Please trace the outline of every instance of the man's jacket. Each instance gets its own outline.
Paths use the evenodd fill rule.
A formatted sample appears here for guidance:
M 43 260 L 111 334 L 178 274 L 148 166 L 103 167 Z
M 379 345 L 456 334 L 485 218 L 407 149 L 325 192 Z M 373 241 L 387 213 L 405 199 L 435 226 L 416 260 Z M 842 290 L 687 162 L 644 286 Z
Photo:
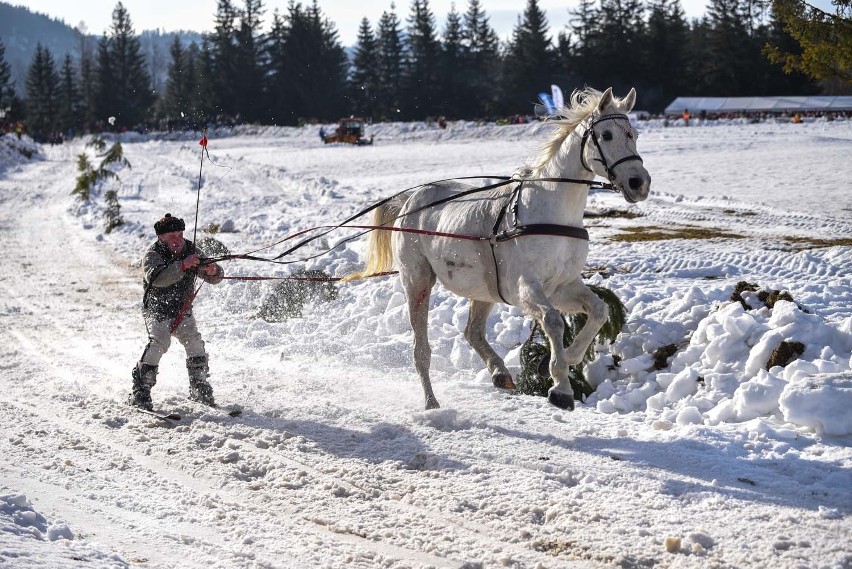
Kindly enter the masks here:
M 157 239 L 146 252 L 143 263 L 144 274 L 143 281 L 144 290 L 143 303 L 143 313 L 159 320 L 173 319 L 177 316 L 184 300 L 192 293 L 196 272 L 191 270 L 185 272 L 181 270 L 181 264 L 184 259 L 196 252 L 204 259 L 203 253 L 197 250 L 193 242 L 186 240 L 182 252 L 175 254 L 161 241 Z M 219 266 L 216 276 L 208 276 L 198 272 L 198 276 L 208 283 L 217 284 L 223 280 L 224 272 Z

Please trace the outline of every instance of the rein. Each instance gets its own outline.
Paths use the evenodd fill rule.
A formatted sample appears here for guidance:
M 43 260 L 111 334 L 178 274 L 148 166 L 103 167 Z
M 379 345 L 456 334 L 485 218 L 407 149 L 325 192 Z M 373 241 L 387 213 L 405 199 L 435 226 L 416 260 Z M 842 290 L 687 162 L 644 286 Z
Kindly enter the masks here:
M 344 243 L 357 239 L 374 230 L 390 231 L 476 241 L 489 241 L 493 256 L 495 244 L 524 236 L 537 235 L 562 236 L 588 241 L 588 233 L 584 228 L 551 224 L 518 224 L 516 214 L 511 228 L 497 232 L 510 202 L 515 204 L 513 211 L 517 213 L 517 197 L 524 182 L 547 182 L 583 184 L 595 188 L 618 191 L 612 183 L 581 179 L 548 177 L 542 178 L 521 178 L 514 176 L 468 176 L 433 181 L 409 188 L 381 200 L 358 212 L 336 225 L 316 226 L 299 231 L 276 242 L 244 254 L 225 255 L 206 259 L 202 264 L 241 259 L 285 265 L 303 262 L 325 255 Z M 516 182 L 520 182 L 509 201 L 502 207 L 491 236 L 476 236 L 402 227 L 347 224 L 407 192 L 433 184 L 451 181 L 496 178 L 499 182 L 468 190 L 431 202 L 404 214 L 408 215 L 470 195 L 501 187 Z M 283 261 L 279 259 L 340 228 L 363 229 L 359 233 L 343 239 L 329 249 L 315 255 L 295 260 Z M 276 257 L 270 258 L 255 256 L 254 253 L 317 230 L 325 231 L 301 241 Z M 236 276 L 230 277 L 225 276 L 225 280 L 293 280 L 333 282 L 341 278 L 271 277 Z M 383 276 L 396 274 L 396 270 L 367 276 Z

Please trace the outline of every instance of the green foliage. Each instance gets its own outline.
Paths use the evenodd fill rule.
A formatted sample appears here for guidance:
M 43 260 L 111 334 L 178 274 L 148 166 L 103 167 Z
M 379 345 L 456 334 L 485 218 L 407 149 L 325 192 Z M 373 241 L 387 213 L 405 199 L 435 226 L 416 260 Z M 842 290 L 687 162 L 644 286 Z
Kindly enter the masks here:
M 90 193 L 95 181 L 94 176 L 94 171 L 86 153 L 80 153 L 77 158 L 77 168 L 80 173 L 77 178 L 75 187 L 70 194 L 78 196 L 83 202 L 88 202 L 90 198 Z
M 106 140 L 100 135 L 97 134 L 92 136 L 86 146 L 91 147 L 98 153 L 103 153 L 106 148 Z
M 275 285 L 262 304 L 258 312 L 258 316 L 268 322 L 282 322 L 290 318 L 297 318 L 302 317 L 302 311 L 306 302 L 313 301 L 329 302 L 338 298 L 339 293 L 336 286 L 327 279 L 331 278 L 325 272 L 314 270 L 300 270 L 292 275 L 289 279 Z M 315 280 L 299 280 L 301 279 L 317 279 Z
M 129 162 L 123 157 L 123 150 L 120 142 L 116 142 L 103 156 L 99 169 L 100 170 L 105 171 L 106 167 L 112 164 L 118 164 L 122 166 L 130 167 Z M 109 174 L 115 174 L 110 171 Z
M 832 79 L 839 80 L 848 84 L 852 83 L 852 11 L 850 0 L 838 0 L 832 3 L 836 6 L 836 14 L 829 14 L 801 0 L 772 0 L 772 9 L 777 20 L 783 23 L 785 31 L 799 44 L 800 49 L 796 52 L 785 49 L 776 42 L 770 42 L 764 47 L 764 52 L 772 62 L 783 65 L 784 71 L 788 73 L 800 71 L 815 79 Z
M 535 321 L 530 336 L 521 349 L 520 359 L 522 368 L 518 380 L 518 390 L 525 394 L 545 396 L 554 383 L 549 373 L 550 348 L 541 326 Z M 575 398 L 579 400 L 590 395 L 594 390 L 584 377 L 583 366 L 594 358 L 594 348 L 596 341 L 614 342 L 626 322 L 627 315 L 625 306 L 611 290 L 590 284 L 590 289 L 605 302 L 608 308 L 608 318 L 587 350 L 581 363 L 570 367 L 571 383 Z M 566 348 L 572 343 L 587 321 L 586 314 L 578 313 L 562 317 L 565 324 L 563 344 Z
M 105 229 L 105 233 L 109 234 L 114 229 L 124 224 L 124 221 L 120 213 L 120 204 L 118 203 L 117 192 L 113 190 L 105 192 L 106 211 L 105 212 L 106 222 Z

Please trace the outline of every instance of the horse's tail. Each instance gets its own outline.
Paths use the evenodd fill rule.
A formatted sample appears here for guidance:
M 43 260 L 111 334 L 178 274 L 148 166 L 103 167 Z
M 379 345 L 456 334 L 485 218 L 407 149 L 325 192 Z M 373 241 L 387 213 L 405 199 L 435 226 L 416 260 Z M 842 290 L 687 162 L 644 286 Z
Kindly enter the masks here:
M 392 231 L 372 230 L 370 234 L 367 252 L 367 263 L 364 269 L 345 275 L 341 280 L 345 282 L 361 279 L 372 275 L 387 272 L 392 270 L 394 260 L 391 245 Z M 374 209 L 371 225 L 376 226 L 392 226 L 408 196 L 402 194 Z

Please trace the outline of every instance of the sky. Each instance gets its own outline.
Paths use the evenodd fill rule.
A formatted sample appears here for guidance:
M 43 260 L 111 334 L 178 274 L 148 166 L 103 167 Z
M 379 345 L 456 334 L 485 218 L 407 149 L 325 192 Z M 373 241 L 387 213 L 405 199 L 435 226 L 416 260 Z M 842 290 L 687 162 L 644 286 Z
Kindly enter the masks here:
M 180 30 L 211 31 L 217 4 L 216 0 L 123 0 L 137 32 L 152 29 L 171 31 Z M 111 24 L 111 13 L 116 3 L 111 0 L 84 0 L 73 2 L 58 2 L 54 0 L 11 0 L 11 2 L 65 21 L 68 25 L 77 26 L 82 20 L 90 33 L 101 34 Z M 347 46 L 355 43 L 360 20 L 366 16 L 374 27 L 383 11 L 389 9 L 392 0 L 319 0 L 319 7 L 337 26 L 342 42 Z M 521 0 L 483 0 L 481 4 L 490 18 L 490 22 L 502 39 L 507 39 L 526 3 Z M 569 17 L 568 10 L 576 7 L 576 0 L 539 0 L 539 6 L 545 11 L 554 34 L 568 24 Z M 443 22 L 453 3 L 459 12 L 464 12 L 468 4 L 467 0 L 430 0 L 429 4 L 438 21 L 441 30 Z M 680 0 L 688 18 L 699 17 L 705 12 L 706 0 Z M 274 9 L 285 12 L 288 0 L 266 0 L 265 4 L 268 24 Z M 409 12 L 410 0 L 396 0 L 396 12 L 404 22 Z M 243 0 L 234 0 L 234 5 L 241 6 Z

